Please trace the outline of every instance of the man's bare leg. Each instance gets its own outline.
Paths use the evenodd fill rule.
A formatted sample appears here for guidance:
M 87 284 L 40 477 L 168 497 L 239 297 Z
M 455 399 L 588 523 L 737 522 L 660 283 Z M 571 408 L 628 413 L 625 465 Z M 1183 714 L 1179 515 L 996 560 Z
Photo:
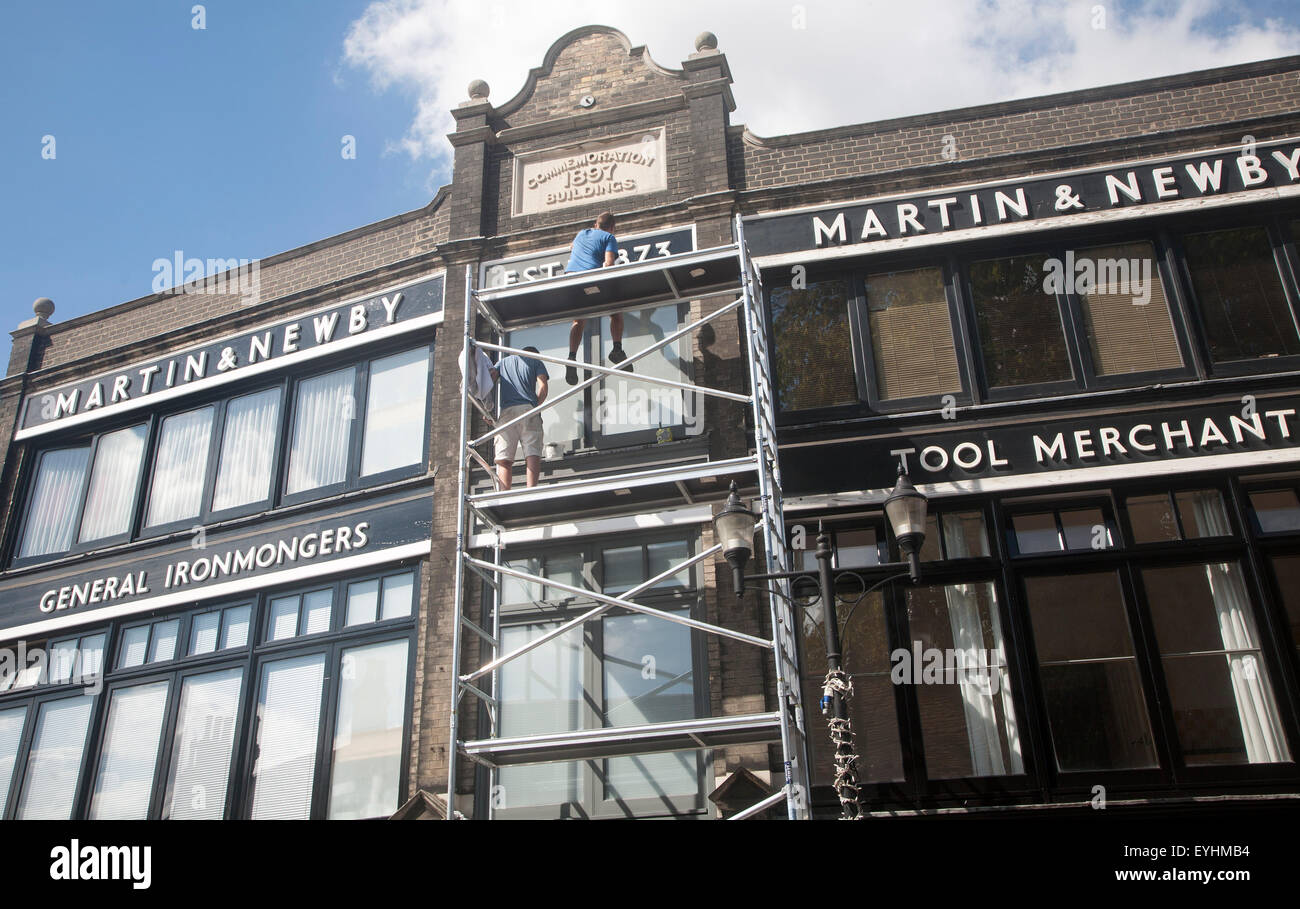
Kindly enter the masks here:
M 503 490 L 509 490 L 512 486 L 512 462 L 508 461 L 501 460 L 496 461 L 498 478 L 500 485 Z M 531 475 L 531 465 L 530 467 L 530 477 Z M 530 481 L 529 485 L 534 485 Z
M 615 313 L 610 318 L 610 328 L 612 343 L 612 347 L 609 359 L 611 363 L 618 364 L 627 359 L 627 354 L 623 351 L 622 342 L 624 331 L 624 318 L 622 313 Z M 631 366 L 624 368 L 631 372 Z
M 527 487 L 535 487 L 538 483 L 540 472 L 541 456 L 527 456 L 526 463 Z
M 569 348 L 568 359 L 577 360 L 577 352 L 581 344 L 585 325 L 585 319 L 576 319 L 572 321 L 569 337 Z M 578 375 L 576 367 L 567 365 L 565 375 L 566 381 L 570 386 L 578 384 Z

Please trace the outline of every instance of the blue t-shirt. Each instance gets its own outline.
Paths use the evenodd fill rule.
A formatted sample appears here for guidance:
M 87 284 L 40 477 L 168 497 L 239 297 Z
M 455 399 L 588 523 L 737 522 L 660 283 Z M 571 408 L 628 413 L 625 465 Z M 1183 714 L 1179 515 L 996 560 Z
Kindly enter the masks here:
M 540 375 L 549 379 L 549 374 L 541 360 L 526 358 L 516 355 L 507 355 L 496 366 L 500 379 L 500 406 L 502 410 L 509 407 L 520 405 L 534 406 L 538 404 L 536 393 L 536 380 Z
M 578 233 L 573 242 L 571 257 L 565 269 L 568 273 L 584 271 L 603 267 L 605 259 L 605 252 L 611 252 L 617 257 L 619 249 L 617 239 L 609 232 L 593 228 L 586 228 Z

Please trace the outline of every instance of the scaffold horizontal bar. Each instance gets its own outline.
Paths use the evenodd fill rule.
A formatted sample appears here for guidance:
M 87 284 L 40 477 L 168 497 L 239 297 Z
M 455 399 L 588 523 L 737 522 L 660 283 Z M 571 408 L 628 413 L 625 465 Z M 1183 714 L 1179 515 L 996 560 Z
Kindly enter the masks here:
M 678 466 L 560 481 L 534 487 L 473 494 L 468 497 L 469 501 L 481 507 L 490 507 L 504 504 L 533 502 L 582 493 L 590 494 L 663 483 L 672 484 L 679 480 L 692 480 L 738 472 L 757 471 L 757 458 L 751 457 L 709 461 L 682 466 Z
M 490 766 L 498 767 L 561 761 L 583 760 L 662 752 L 769 742 L 779 740 L 781 732 L 781 717 L 778 712 L 698 719 L 637 726 L 625 726 L 525 736 L 466 741 L 461 746 L 464 753 Z

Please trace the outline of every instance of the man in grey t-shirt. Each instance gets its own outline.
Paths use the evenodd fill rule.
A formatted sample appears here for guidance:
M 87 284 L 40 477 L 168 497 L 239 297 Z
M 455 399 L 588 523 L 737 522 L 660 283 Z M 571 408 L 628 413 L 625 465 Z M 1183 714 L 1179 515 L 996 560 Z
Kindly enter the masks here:
M 504 423 L 543 403 L 547 397 L 549 375 L 544 364 L 540 360 L 508 354 L 492 370 L 494 378 L 500 379 L 500 411 L 498 422 Z M 507 490 L 512 487 L 513 465 L 517 449 L 522 442 L 526 465 L 527 487 L 536 486 L 539 479 L 543 436 L 542 419 L 540 412 L 494 436 L 497 472 L 501 488 Z M 539 353 L 536 347 L 525 347 L 528 352 Z

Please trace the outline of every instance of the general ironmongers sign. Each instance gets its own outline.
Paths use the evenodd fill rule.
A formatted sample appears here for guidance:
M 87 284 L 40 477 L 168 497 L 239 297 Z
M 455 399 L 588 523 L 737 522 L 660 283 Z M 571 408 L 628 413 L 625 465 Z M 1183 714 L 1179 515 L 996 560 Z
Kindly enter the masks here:
M 1208 200 L 1213 197 L 1288 187 L 1300 183 L 1300 140 L 1288 139 L 1215 150 L 1202 153 L 1030 177 L 1021 180 L 953 187 L 927 192 L 746 217 L 745 236 L 751 255 L 760 256 L 843 247 L 867 246 L 874 242 L 908 239 L 967 230 L 981 230 L 1004 225 L 1107 213 L 1186 200 Z
M 899 462 L 905 465 L 914 484 L 952 484 L 974 490 L 982 480 L 1028 474 L 1041 475 L 1078 470 L 1085 472 L 1104 467 L 1129 468 L 1136 477 L 1152 464 L 1177 462 L 1187 471 L 1197 470 L 1211 456 L 1286 452 L 1300 447 L 1300 398 L 1248 398 L 1244 401 L 1071 418 L 1008 426 L 970 426 L 951 430 L 896 434 L 878 438 L 782 447 L 781 460 L 787 494 L 792 496 L 891 488 Z
M 175 537 L 133 550 L 117 559 L 110 557 L 18 574 L 0 582 L 0 634 L 15 635 L 220 597 L 242 596 L 270 585 L 428 554 L 431 525 L 428 487 L 392 494 L 345 513 L 336 506 L 324 506 L 272 526 Z
M 26 398 L 15 439 L 21 439 L 205 388 L 384 337 L 415 330 L 441 321 L 445 280 L 442 273 L 346 301 L 316 311 L 126 367 L 116 371 L 33 393 Z

